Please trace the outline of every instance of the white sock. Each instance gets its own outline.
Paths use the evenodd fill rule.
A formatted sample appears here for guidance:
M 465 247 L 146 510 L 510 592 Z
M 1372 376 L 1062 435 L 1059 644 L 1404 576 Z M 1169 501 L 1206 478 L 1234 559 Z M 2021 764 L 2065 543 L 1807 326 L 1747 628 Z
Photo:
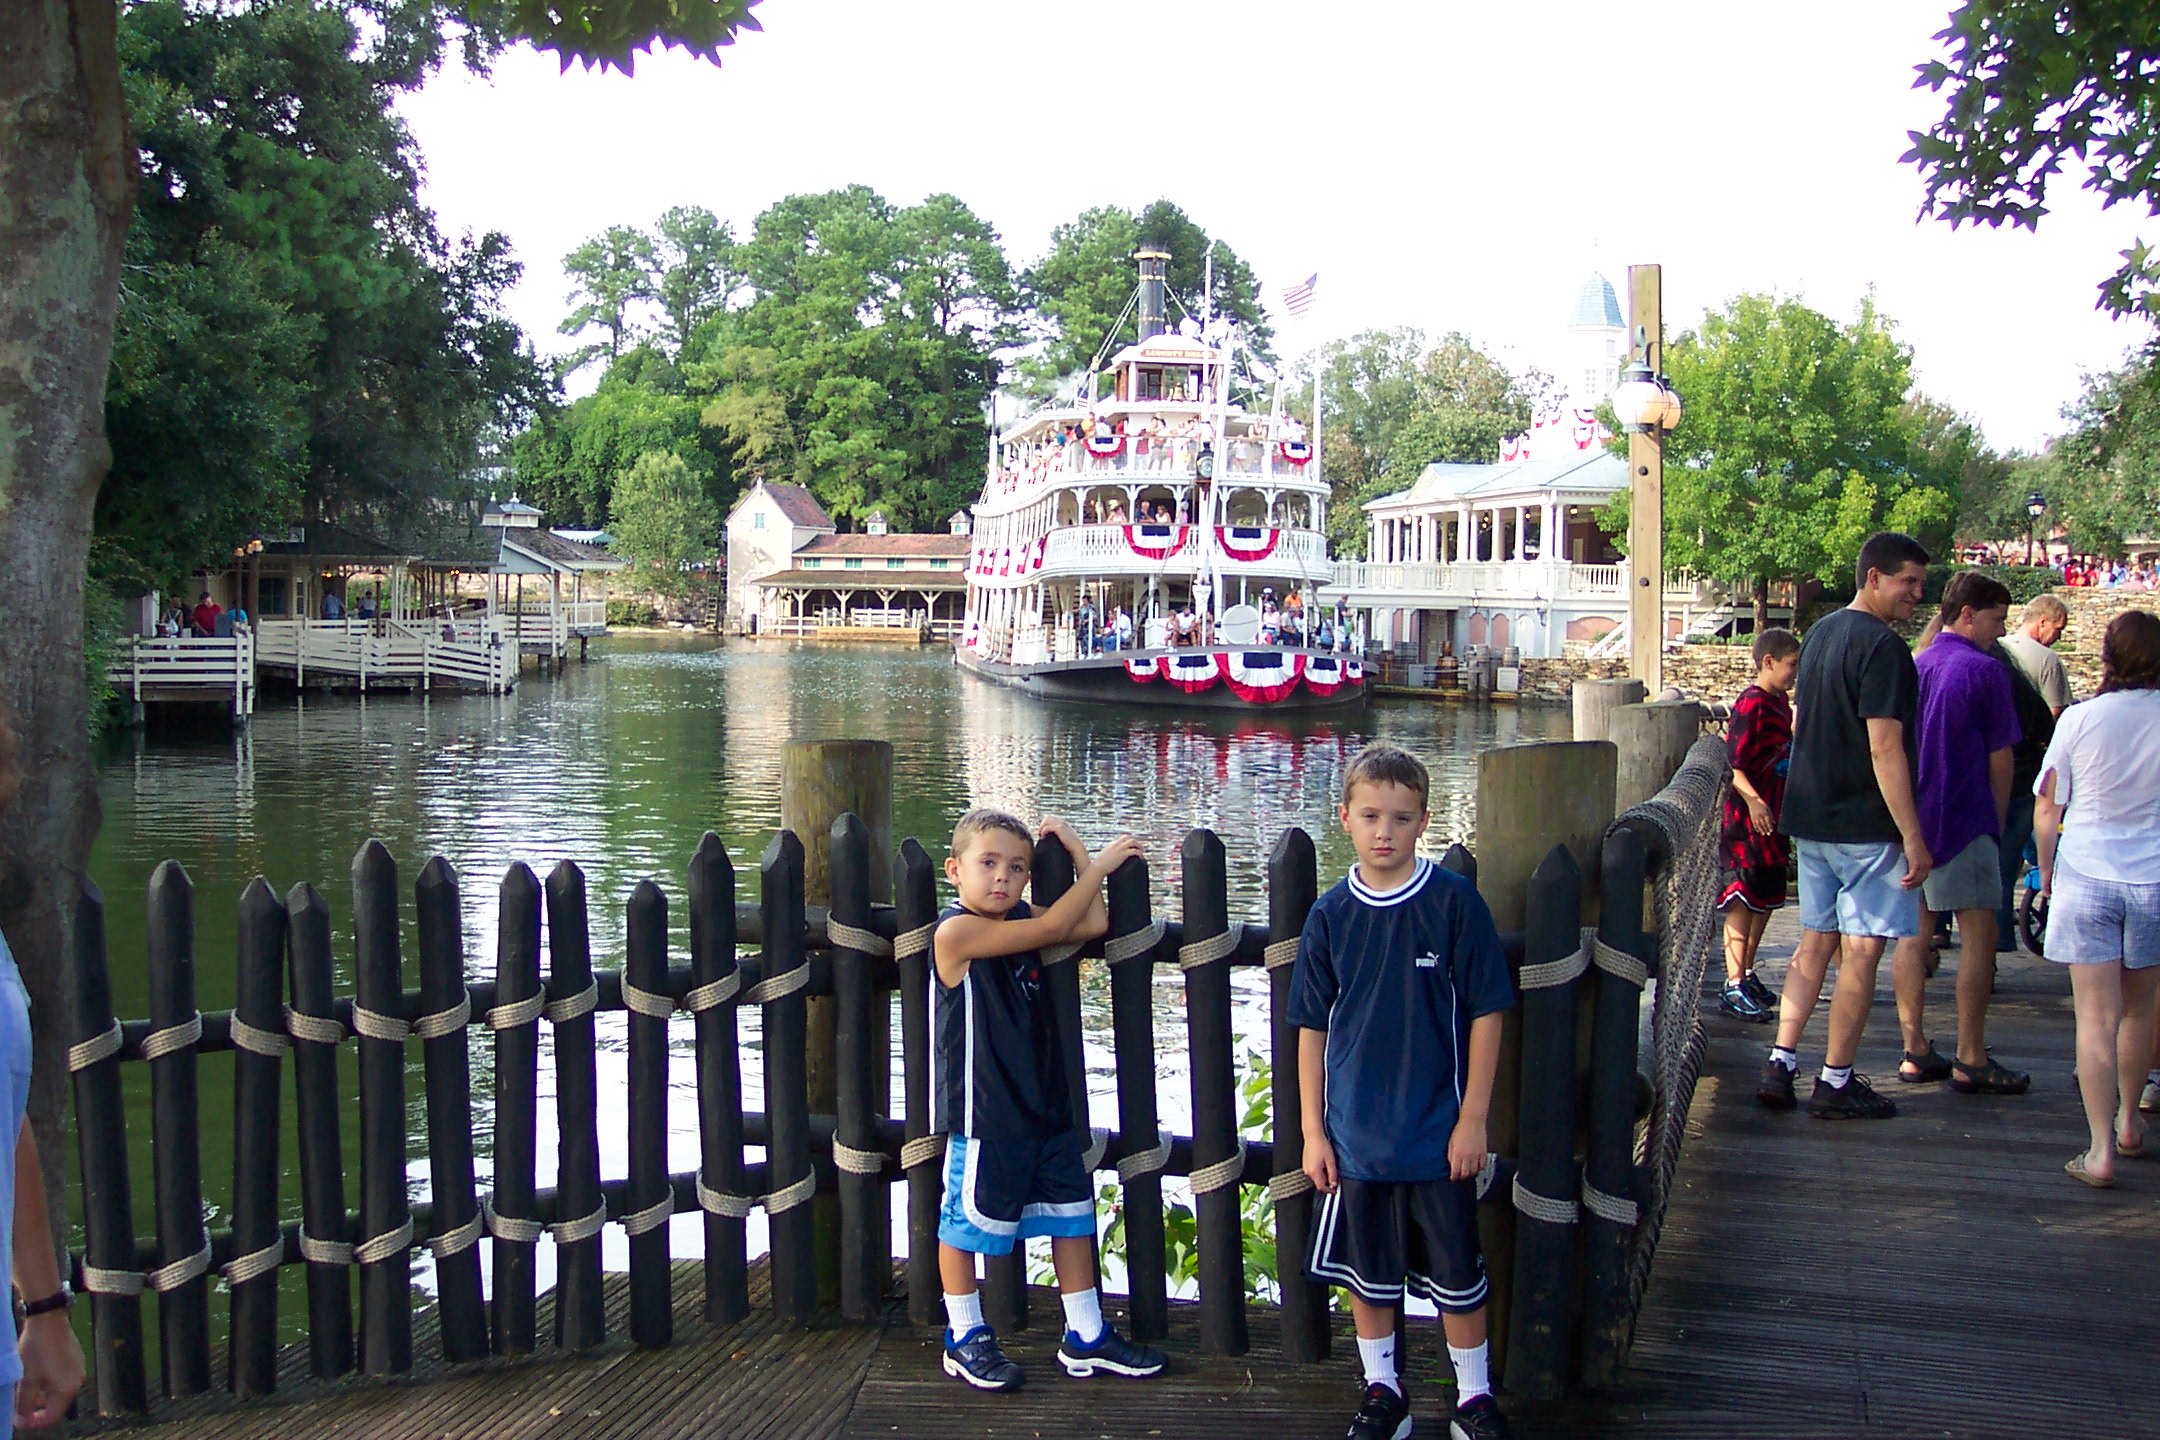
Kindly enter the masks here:
M 2156 1068 L 2148 1071 L 2148 1083 L 2160 1084 L 2160 1068 Z
M 1797 1073 L 1798 1065 L 1797 1050 L 1775 1045 L 1770 1052 L 1769 1060 Z
M 965 1294 L 946 1293 L 944 1298 L 950 1328 L 955 1341 L 962 1339 L 974 1329 L 985 1324 L 979 1290 Z
M 1826 1064 L 1821 1069 L 1821 1080 L 1835 1088 L 1843 1088 L 1850 1083 L 1853 1073 L 1853 1066 L 1833 1066 Z
M 1367 1384 L 1384 1384 L 1400 1395 L 1404 1393 L 1398 1374 L 1396 1358 L 1396 1336 L 1392 1334 L 1376 1339 L 1358 1338 L 1357 1343 L 1364 1369 L 1364 1377 Z
M 1458 1406 L 1490 1393 L 1488 1344 L 1482 1343 L 1473 1348 L 1463 1349 L 1449 1344 L 1447 1348 L 1456 1378 Z
M 1068 1330 L 1083 1344 L 1092 1344 L 1101 1338 L 1105 1325 L 1101 1311 L 1099 1293 L 1096 1288 L 1092 1287 L 1085 1290 L 1060 1294 Z

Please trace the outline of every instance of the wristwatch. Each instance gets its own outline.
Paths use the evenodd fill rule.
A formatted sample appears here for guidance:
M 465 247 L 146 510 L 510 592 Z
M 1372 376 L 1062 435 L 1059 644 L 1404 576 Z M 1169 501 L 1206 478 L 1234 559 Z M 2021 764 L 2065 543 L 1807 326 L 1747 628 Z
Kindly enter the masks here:
M 72 1301 L 72 1292 L 64 1283 L 59 1290 L 44 1298 L 24 1303 L 21 1312 L 25 1318 L 68 1309 Z

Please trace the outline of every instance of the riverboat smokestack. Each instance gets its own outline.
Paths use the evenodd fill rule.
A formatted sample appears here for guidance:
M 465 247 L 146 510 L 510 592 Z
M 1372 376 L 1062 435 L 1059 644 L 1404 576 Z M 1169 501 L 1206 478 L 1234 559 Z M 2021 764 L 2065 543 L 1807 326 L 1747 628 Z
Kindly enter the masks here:
M 1150 247 L 1136 253 L 1140 276 L 1138 307 L 1138 339 L 1143 342 L 1166 331 L 1166 264 L 1170 257 L 1166 252 Z

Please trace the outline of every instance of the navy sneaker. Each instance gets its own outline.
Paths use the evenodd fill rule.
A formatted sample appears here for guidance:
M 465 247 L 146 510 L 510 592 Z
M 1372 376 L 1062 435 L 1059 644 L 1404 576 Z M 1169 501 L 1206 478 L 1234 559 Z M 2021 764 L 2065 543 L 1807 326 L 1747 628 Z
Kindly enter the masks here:
M 1770 989 L 1755 971 L 1750 970 L 1741 983 L 1741 987 L 1756 1004 L 1769 1013 L 1775 1014 L 1780 1004 L 1780 997 Z
M 1067 1330 L 1059 1347 L 1058 1358 L 1067 1373 L 1075 1378 L 1086 1378 L 1100 1372 L 1133 1377 L 1153 1376 L 1164 1368 L 1167 1358 L 1157 1349 L 1127 1340 L 1106 1322 L 1102 1332 L 1092 1344 L 1082 1344 L 1074 1331 Z
M 1838 1087 L 1818 1078 L 1808 1108 L 1811 1116 L 1828 1120 L 1855 1119 L 1887 1119 L 1896 1116 L 1896 1104 L 1874 1090 L 1867 1077 L 1854 1073 L 1846 1085 Z
M 1773 1017 L 1748 992 L 1744 985 L 1728 985 L 1721 991 L 1719 1007 L 1724 1014 L 1751 1023 L 1769 1023 Z
M 1406 1398 L 1396 1388 L 1380 1383 L 1372 1383 L 1365 1387 L 1363 1400 L 1347 1431 L 1346 1440 L 1405 1440 L 1411 1434 L 1413 1425 Z
M 1024 1384 L 1024 1371 L 1004 1354 L 993 1331 L 987 1325 L 974 1327 L 957 1343 L 949 1327 L 944 1332 L 943 1371 L 978 1389 L 996 1391 L 1016 1389 Z
M 1451 1440 L 1513 1440 L 1513 1433 L 1491 1394 L 1483 1394 L 1456 1408 L 1450 1426 Z
M 1757 1094 L 1758 1103 L 1767 1108 L 1790 1111 L 1798 1107 L 1795 1086 L 1796 1071 L 1772 1059 L 1767 1059 L 1764 1064 Z

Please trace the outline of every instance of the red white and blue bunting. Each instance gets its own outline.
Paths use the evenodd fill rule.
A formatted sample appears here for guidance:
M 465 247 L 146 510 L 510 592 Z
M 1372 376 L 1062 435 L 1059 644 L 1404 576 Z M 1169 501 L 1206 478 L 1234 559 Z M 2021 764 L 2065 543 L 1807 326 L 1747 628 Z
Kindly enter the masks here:
M 1332 694 L 1346 682 L 1343 660 L 1332 656 L 1310 658 L 1305 665 L 1304 679 L 1307 689 L 1317 695 L 1324 696 Z
M 1226 558 L 1237 562 L 1254 563 L 1266 560 L 1275 550 L 1280 537 L 1279 529 L 1235 526 L 1231 527 L 1217 527 L 1216 534 L 1218 545 Z
M 1137 555 L 1145 559 L 1156 561 L 1166 560 L 1184 547 L 1188 535 L 1188 526 L 1177 526 L 1174 531 L 1170 526 L 1146 525 L 1127 525 L 1122 528 L 1127 545 Z
M 1225 682 L 1239 698 L 1250 703 L 1264 704 L 1280 700 L 1295 690 L 1304 669 L 1305 657 L 1295 652 L 1273 651 L 1233 651 L 1221 656 Z
M 1092 455 L 1103 458 L 1115 457 L 1125 449 L 1125 437 L 1114 434 L 1090 434 L 1086 440 L 1087 451 Z
M 1127 658 L 1124 663 L 1129 675 L 1135 682 L 1145 683 L 1158 677 L 1162 672 L 1162 662 L 1160 657 L 1149 656 L 1136 658 Z
M 1165 680 L 1190 694 L 1197 694 L 1213 686 L 1222 675 L 1221 657 L 1211 652 L 1184 652 L 1163 657 L 1164 663 L 1162 675 Z
M 1344 686 L 1362 684 L 1362 662 L 1334 656 L 1309 657 L 1296 652 L 1259 650 L 1219 652 L 1176 652 L 1168 655 L 1127 658 L 1124 663 L 1130 680 L 1143 684 L 1159 678 L 1195 695 L 1220 681 L 1247 703 L 1268 704 L 1289 697 L 1301 682 L 1314 694 L 1325 697 Z
M 1301 467 L 1308 463 L 1312 457 L 1312 448 L 1309 443 L 1301 441 L 1283 441 L 1278 443 L 1278 453 L 1281 459 L 1294 466 Z

